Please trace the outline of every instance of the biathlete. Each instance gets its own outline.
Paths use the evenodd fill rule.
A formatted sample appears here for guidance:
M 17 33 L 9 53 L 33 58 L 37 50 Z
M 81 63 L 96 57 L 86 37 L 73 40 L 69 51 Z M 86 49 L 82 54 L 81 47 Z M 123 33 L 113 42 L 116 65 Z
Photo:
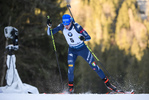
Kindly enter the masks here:
M 74 83 L 73 85 L 74 77 L 74 71 L 75 63 L 77 56 L 80 56 L 84 58 L 85 60 L 90 66 L 98 75 L 104 82 L 108 89 L 112 90 L 112 91 L 116 92 L 118 91 L 115 86 L 114 86 L 111 84 L 110 83 L 108 78 L 107 78 L 102 70 L 96 64 L 94 59 L 93 56 L 89 50 L 86 46 L 84 42 L 85 41 L 89 41 L 91 38 L 87 32 L 77 23 L 75 23 L 69 14 L 64 14 L 62 17 L 62 23 L 60 24 L 55 28 L 50 30 L 52 23 L 50 18 L 47 19 L 47 27 L 48 25 L 47 33 L 50 37 L 52 31 L 53 34 L 57 33 L 58 31 L 62 31 L 69 46 L 68 51 L 68 78 L 69 84 L 68 82 L 69 90 L 68 88 L 69 93 L 73 93 L 74 91 Z

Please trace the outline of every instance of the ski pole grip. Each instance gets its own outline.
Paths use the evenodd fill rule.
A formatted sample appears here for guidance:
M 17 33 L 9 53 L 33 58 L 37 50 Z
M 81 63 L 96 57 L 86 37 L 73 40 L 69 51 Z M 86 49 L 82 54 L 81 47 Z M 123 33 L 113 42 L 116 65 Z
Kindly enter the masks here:
M 71 8 L 70 4 L 68 4 L 67 7 L 70 8 Z

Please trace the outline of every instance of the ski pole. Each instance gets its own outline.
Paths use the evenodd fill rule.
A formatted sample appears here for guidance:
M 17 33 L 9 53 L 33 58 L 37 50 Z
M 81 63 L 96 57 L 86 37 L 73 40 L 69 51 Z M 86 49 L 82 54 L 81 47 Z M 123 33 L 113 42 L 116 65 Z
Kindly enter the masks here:
M 92 51 L 88 46 L 88 45 L 85 44 L 89 50 L 96 59 L 101 65 L 112 79 L 112 76 L 110 74 L 102 64 L 100 61 Z M 71 8 L 70 4 L 67 4 L 67 8 L 68 8 L 71 15 L 74 21 L 75 23 L 75 21 L 71 12 L 70 8 Z
M 71 8 L 70 4 L 67 4 L 67 7 L 74 21 L 75 23 L 75 21 L 71 12 L 70 8 Z
M 104 69 L 107 73 L 112 79 L 113 80 L 116 82 L 117 86 L 121 88 L 117 81 L 115 81 L 115 80 L 106 69 L 97 57 L 88 46 L 88 45 L 85 44 L 86 46 L 92 54 L 100 64 Z M 74 21 L 75 23 L 75 21 L 71 12 L 70 8 L 71 8 L 70 4 L 67 4 L 67 8 L 68 8 L 71 15 Z
M 116 82 L 117 86 L 121 88 L 118 82 L 116 80 L 115 82 L 115 80 L 106 69 L 101 62 L 93 52 L 89 47 L 89 46 L 85 44 L 86 46 L 92 54 L 100 64 L 104 69 L 107 73 L 112 79 L 115 83 Z
M 61 72 L 58 59 L 57 54 L 57 52 L 54 39 L 52 31 L 52 29 L 50 29 L 51 33 L 52 40 L 55 53 L 56 57 L 56 59 L 59 71 L 61 81 L 62 87 L 62 91 L 64 88 L 63 81 Z

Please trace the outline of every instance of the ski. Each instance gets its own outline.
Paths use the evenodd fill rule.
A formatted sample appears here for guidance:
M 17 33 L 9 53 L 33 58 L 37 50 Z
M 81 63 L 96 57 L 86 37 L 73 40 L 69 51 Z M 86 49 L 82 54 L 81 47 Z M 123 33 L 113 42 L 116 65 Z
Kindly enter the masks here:
M 134 94 L 134 93 L 133 89 L 132 91 L 119 91 L 118 89 L 118 92 L 113 92 L 115 91 L 109 92 L 105 93 L 107 94 Z
M 44 94 L 71 94 L 69 92 L 65 91 L 61 92 L 53 93 L 41 93 Z
M 115 91 L 104 93 L 107 94 L 134 94 L 134 93 L 133 89 L 132 91 L 124 91 L 118 90 L 118 92 L 113 92 Z M 70 93 L 66 91 L 62 91 L 64 92 L 54 93 L 41 93 L 44 94 L 85 94 L 83 93 Z M 91 92 L 91 94 L 92 94 L 92 93 Z

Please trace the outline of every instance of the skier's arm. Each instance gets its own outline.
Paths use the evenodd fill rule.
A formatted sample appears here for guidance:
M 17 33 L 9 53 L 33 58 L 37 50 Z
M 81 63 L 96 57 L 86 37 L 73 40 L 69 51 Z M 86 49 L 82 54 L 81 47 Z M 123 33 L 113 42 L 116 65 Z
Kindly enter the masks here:
M 54 34 L 61 30 L 62 31 L 64 26 L 63 26 L 62 22 L 61 24 L 59 24 L 56 28 L 52 29 L 52 33 Z M 50 26 L 49 28 L 48 26 L 47 33 L 50 37 L 51 33 Z
M 84 40 L 83 38 L 84 41 L 89 41 L 91 38 L 87 32 L 77 23 L 74 23 L 75 27 L 76 27 L 76 31 L 80 33 L 82 35 L 81 38 L 83 35 Z
M 50 16 L 47 16 L 47 27 L 48 25 L 47 33 L 50 37 L 52 31 L 53 35 L 54 34 L 61 30 L 62 31 L 64 26 L 62 25 L 64 24 L 59 24 L 56 28 L 52 29 L 51 30 L 52 24 L 52 19 L 51 21 Z

